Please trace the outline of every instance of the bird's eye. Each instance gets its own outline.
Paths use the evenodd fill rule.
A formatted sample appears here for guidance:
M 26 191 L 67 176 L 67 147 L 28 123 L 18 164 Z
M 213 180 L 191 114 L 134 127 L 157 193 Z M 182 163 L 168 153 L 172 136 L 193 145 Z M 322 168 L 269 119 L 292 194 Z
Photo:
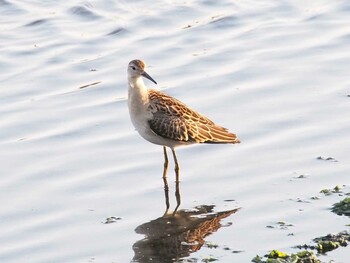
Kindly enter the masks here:
M 136 70 L 136 67 L 132 66 L 131 68 L 134 70 Z

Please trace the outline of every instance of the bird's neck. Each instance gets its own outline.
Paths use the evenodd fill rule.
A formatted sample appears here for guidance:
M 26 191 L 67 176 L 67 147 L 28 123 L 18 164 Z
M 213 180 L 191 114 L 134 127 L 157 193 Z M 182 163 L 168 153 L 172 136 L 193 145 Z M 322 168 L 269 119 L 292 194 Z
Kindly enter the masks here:
M 128 80 L 129 84 L 129 88 L 128 93 L 129 99 L 136 100 L 140 100 L 147 104 L 148 100 L 148 89 L 145 85 L 143 81 L 142 77 L 129 77 Z

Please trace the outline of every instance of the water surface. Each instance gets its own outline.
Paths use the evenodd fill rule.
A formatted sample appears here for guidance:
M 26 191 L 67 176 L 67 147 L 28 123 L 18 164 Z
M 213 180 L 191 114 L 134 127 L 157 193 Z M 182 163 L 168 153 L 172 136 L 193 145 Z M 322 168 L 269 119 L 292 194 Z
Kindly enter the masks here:
M 158 88 L 179 99 L 237 134 L 242 141 L 241 145 L 201 145 L 178 149 L 178 156 L 181 167 L 181 212 L 186 213 L 204 206 L 213 209 L 202 213 L 203 217 L 240 208 L 237 212 L 221 219 L 216 229 L 206 236 L 201 247 L 178 257 L 202 259 L 213 257 L 222 262 L 249 262 L 257 254 L 262 255 L 274 248 L 293 253 L 293 246 L 309 242 L 312 238 L 345 230 L 349 218 L 336 216 L 329 211 L 330 206 L 342 198 L 337 195 L 323 196 L 319 190 L 349 183 L 350 157 L 350 69 L 350 4 L 346 1 L 244 1 L 31 1 L 0 0 L 0 119 L 0 201 L 0 262 L 129 262 L 134 259 L 139 262 L 148 262 L 147 253 L 134 249 L 151 234 L 138 229 L 164 217 L 165 203 L 162 177 L 163 159 L 161 147 L 146 142 L 136 133 L 129 120 L 127 102 L 126 66 L 131 59 L 140 58 L 148 63 L 148 73 L 159 83 Z M 349 248 L 343 248 L 321 257 L 323 261 L 348 262 Z M 174 176 L 171 165 L 168 173 L 170 210 L 176 207 Z M 280 220 L 293 224 L 289 229 L 267 228 Z M 317 156 L 334 157 L 338 162 L 319 160 Z M 108 217 L 122 218 L 111 224 L 103 224 Z M 218 244 L 217 249 L 206 244 Z M 317 195 L 319 200 L 309 199 Z

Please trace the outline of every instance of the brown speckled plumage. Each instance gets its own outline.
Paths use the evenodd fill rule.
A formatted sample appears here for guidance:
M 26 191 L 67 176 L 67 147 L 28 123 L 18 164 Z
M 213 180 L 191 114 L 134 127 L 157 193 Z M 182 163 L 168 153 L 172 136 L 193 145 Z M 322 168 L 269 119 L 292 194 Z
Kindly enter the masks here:
M 240 142 L 235 134 L 231 133 L 225 128 L 217 125 L 211 120 L 186 106 L 184 103 L 157 90 L 150 89 L 148 90 L 149 98 L 149 109 L 154 116 L 148 121 L 151 129 L 158 135 L 172 140 L 185 142 L 202 143 L 238 143 Z

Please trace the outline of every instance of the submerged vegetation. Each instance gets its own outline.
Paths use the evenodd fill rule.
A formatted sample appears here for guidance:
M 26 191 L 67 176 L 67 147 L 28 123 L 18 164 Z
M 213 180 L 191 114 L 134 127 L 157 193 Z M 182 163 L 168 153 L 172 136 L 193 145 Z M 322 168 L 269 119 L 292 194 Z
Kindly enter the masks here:
M 307 251 L 307 250 L 299 252 L 295 254 L 287 254 L 278 250 L 272 250 L 269 254 L 265 255 L 264 258 L 257 256 L 253 258 L 252 262 L 257 263 L 319 263 L 321 262 L 312 251 Z
M 350 197 L 346 197 L 345 199 L 339 202 L 334 204 L 332 208 L 332 212 L 336 213 L 337 215 L 341 215 L 350 216 Z
M 322 193 L 327 196 L 328 195 L 330 195 L 336 193 L 342 193 L 342 186 L 338 185 L 336 186 L 332 189 L 326 189 L 326 188 L 321 190 L 320 193 Z
M 297 253 L 288 254 L 284 252 L 275 249 L 263 257 L 257 255 L 257 256 L 252 259 L 252 262 L 257 263 L 319 263 L 321 262 L 317 257 L 313 250 L 316 250 L 318 255 L 323 254 L 336 249 L 340 247 L 346 247 L 350 241 L 350 234 L 348 231 L 344 231 L 337 234 L 331 234 L 313 239 L 313 245 L 299 245 L 294 248 L 303 249 L 303 250 Z
M 337 234 L 330 234 L 313 239 L 311 245 L 304 244 L 293 247 L 301 250 L 300 252 L 289 254 L 283 252 L 275 249 L 266 255 L 262 257 L 258 255 L 252 259 L 252 262 L 257 263 L 318 263 L 322 262 L 316 256 L 321 255 L 339 248 L 340 247 L 345 247 L 349 244 L 350 240 L 350 232 L 345 230 Z M 350 197 L 346 197 L 341 201 L 334 204 L 331 211 L 339 215 L 350 216 Z M 336 193 L 341 193 L 342 196 L 344 193 L 341 186 L 336 186 L 332 189 L 323 189 L 319 192 L 327 196 Z M 280 226 L 284 226 L 286 224 L 279 224 Z M 349 193 L 345 193 L 345 195 L 349 195 Z
M 343 231 L 337 234 L 331 234 L 313 239 L 313 242 L 316 244 L 310 245 L 302 245 L 296 246 L 296 248 L 303 249 L 309 249 L 316 250 L 320 254 L 324 254 L 328 252 L 336 249 L 340 247 L 346 247 L 350 241 L 350 233 L 347 231 Z

